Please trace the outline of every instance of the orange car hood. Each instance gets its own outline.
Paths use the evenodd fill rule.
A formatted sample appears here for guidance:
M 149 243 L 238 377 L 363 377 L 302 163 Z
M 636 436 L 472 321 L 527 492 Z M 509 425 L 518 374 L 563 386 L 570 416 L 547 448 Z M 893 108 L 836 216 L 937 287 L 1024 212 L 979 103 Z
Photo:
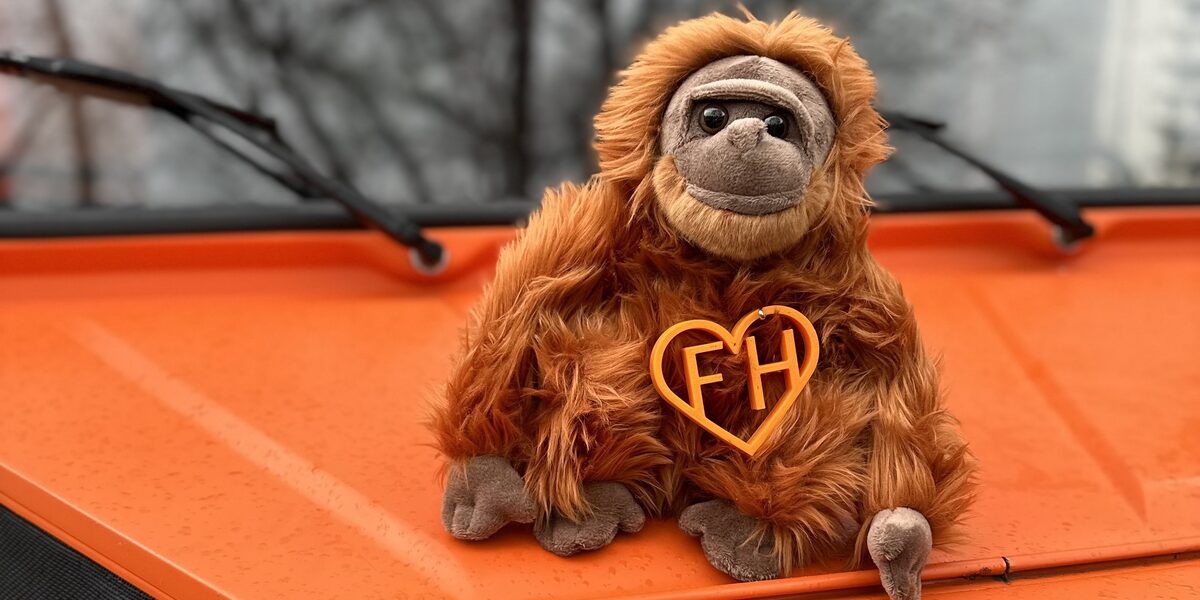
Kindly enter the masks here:
M 672 597 L 757 596 L 873 585 L 878 575 L 817 567 L 771 583 L 736 584 L 707 565 L 697 543 L 664 519 L 597 552 L 564 560 L 541 550 L 526 528 L 512 527 L 485 543 L 457 542 L 441 529 L 439 464 L 422 421 L 445 376 L 468 309 L 490 277 L 498 250 L 514 233 L 502 228 L 434 231 L 450 250 L 450 270 L 433 279 L 411 271 L 404 251 L 371 232 L 273 233 L 0 242 L 0 502 L 154 595 L 177 598 L 605 597 L 644 594 Z M 1099 235 L 1076 253 L 1058 252 L 1036 216 L 1020 212 L 877 217 L 871 239 L 877 258 L 899 277 L 919 316 L 928 346 L 942 355 L 948 399 L 981 463 L 981 494 L 968 521 L 969 541 L 936 554 L 925 578 L 935 580 L 1200 551 L 1200 209 L 1092 210 Z

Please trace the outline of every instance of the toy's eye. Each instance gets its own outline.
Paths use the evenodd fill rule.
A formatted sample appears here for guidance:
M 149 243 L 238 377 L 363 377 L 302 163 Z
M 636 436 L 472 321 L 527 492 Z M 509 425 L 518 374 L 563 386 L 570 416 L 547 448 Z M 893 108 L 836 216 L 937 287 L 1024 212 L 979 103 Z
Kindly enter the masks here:
M 713 134 L 719 131 L 725 126 L 728 116 L 726 111 L 722 106 L 711 104 L 703 108 L 700 115 L 700 126 L 706 133 Z
M 764 118 L 767 133 L 772 136 L 778 138 L 782 138 L 786 136 L 787 132 L 787 121 L 785 117 L 777 114 L 773 114 Z

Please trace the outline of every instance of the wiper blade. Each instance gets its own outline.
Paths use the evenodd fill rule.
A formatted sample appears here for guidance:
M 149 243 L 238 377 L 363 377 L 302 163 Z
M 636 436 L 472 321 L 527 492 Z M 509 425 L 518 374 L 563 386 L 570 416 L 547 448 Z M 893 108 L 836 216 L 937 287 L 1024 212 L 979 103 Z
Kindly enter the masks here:
M 1083 218 L 1077 205 L 1067 197 L 1050 191 L 1034 188 L 972 154 L 945 140 L 939 133 L 944 124 L 896 112 L 883 112 L 882 115 L 892 129 L 909 131 L 973 166 L 991 179 L 1020 205 L 1034 210 L 1056 227 L 1060 244 L 1067 246 L 1090 237 L 1094 234 L 1094 228 Z
M 0 52 L 0 73 L 21 76 L 49 84 L 66 92 L 106 98 L 120 102 L 147 105 L 174 115 L 210 139 L 302 197 L 327 197 L 340 203 L 363 224 L 377 228 L 415 252 L 425 267 L 433 267 L 441 263 L 445 251 L 441 245 L 425 237 L 419 227 L 403 216 L 392 212 L 366 197 L 352 186 L 324 175 L 282 139 L 273 119 L 242 110 L 126 72 L 72 59 L 38 57 L 12 52 Z M 284 171 L 273 169 L 220 137 L 208 124 L 230 132 L 284 166 Z
M 155 82 L 118 70 L 73 60 L 36 57 L 0 51 L 0 72 L 24 77 L 50 85 L 64 92 L 99 97 L 126 104 L 151 107 L 171 113 L 219 145 L 237 155 L 257 170 L 306 198 L 316 197 L 318 193 L 292 174 L 273 170 L 215 135 L 195 121 L 189 120 L 189 113 L 164 93 Z M 191 93 L 175 90 L 177 94 L 189 98 L 228 115 L 263 132 L 281 144 L 287 145 L 279 135 L 275 121 L 268 117 L 235 108 Z

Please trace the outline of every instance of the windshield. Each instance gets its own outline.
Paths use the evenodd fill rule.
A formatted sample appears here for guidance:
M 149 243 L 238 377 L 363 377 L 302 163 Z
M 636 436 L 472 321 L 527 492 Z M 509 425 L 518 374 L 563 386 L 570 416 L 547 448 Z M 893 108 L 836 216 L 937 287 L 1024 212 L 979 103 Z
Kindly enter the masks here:
M 379 2 L 338 0 L 302 4 L 256 0 L 178 1 L 9 0 L 0 11 L 0 37 L 6 47 L 32 54 L 75 57 L 137 73 L 278 119 L 283 136 L 322 170 L 387 204 L 439 204 L 537 200 L 543 187 L 565 180 L 581 181 L 594 171 L 590 124 L 614 72 L 629 60 L 641 41 L 675 20 L 717 10 L 736 12 L 729 2 L 509 0 Z M 794 8 L 825 20 L 852 40 L 880 77 L 880 107 L 945 123 L 943 137 L 1033 185 L 1052 189 L 1193 187 L 1200 183 L 1200 6 L 1186 0 L 1141 3 L 1130 0 L 1019 0 L 879 2 L 873 1 L 744 2 L 759 18 L 775 18 Z M 305 201 L 165 115 L 103 100 L 70 96 L 18 78 L 0 78 L 0 205 L 15 210 L 68 210 L 80 207 L 173 207 L 227 205 L 289 205 Z M 910 194 L 962 203 L 952 192 L 993 189 L 994 184 L 976 169 L 908 132 L 893 133 L 897 155 L 872 173 L 868 189 L 877 196 Z

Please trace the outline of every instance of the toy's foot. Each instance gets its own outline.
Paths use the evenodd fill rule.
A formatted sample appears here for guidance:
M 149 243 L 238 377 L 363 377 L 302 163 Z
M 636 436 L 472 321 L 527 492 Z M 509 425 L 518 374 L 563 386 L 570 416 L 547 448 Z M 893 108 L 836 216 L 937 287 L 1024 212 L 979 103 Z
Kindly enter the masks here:
M 728 500 L 718 499 L 695 504 L 685 509 L 680 516 L 679 525 L 686 533 L 701 537 L 701 546 L 710 564 L 722 572 L 741 581 L 751 581 L 777 578 L 782 575 L 780 561 L 775 551 L 774 540 L 770 534 L 761 535 L 757 532 L 758 522 L 755 518 L 744 515 Z
M 931 530 L 925 517 L 914 509 L 902 508 L 880 510 L 873 518 L 868 533 L 867 541 L 869 554 L 878 567 L 884 589 L 893 600 L 919 600 L 921 593 L 921 572 L 929 556 L 932 546 Z
M 584 484 L 584 495 L 592 509 L 592 515 L 577 523 L 557 514 L 551 516 L 548 522 L 535 528 L 535 536 L 545 549 L 559 556 L 569 556 L 579 552 L 598 549 L 612 542 L 618 530 L 630 533 L 640 531 L 645 523 L 645 514 L 625 485 L 615 482 L 595 482 Z
M 505 458 L 497 456 L 479 456 L 469 460 L 464 468 L 452 470 L 449 476 L 443 502 L 442 519 L 446 530 L 459 540 L 485 540 L 509 522 L 531 523 L 536 516 L 533 503 L 526 493 L 521 477 Z

